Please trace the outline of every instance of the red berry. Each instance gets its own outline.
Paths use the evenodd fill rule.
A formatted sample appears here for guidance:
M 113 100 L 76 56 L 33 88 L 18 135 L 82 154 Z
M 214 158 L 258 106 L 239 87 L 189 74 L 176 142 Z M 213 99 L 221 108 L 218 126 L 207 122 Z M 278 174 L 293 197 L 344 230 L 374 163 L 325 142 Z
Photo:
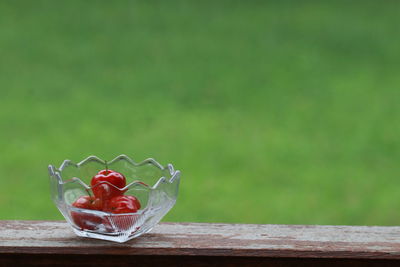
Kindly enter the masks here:
M 126 179 L 121 173 L 110 170 L 102 170 L 96 175 L 92 178 L 91 183 L 92 190 L 95 197 L 105 201 L 109 200 L 114 197 L 123 195 L 124 191 L 120 189 L 126 186 Z
M 84 209 L 97 210 L 102 210 L 102 204 L 101 199 L 90 196 L 80 196 L 72 205 L 75 207 Z
M 103 222 L 101 217 L 94 214 L 85 213 L 84 211 L 80 212 L 75 212 L 74 210 L 71 214 L 72 219 L 79 228 L 84 229 L 92 230 L 96 229 L 99 224 Z M 93 210 L 101 210 L 102 208 L 102 203 L 100 199 L 92 197 L 93 196 L 81 196 L 71 205 L 78 208 Z
M 90 209 L 91 204 L 91 200 L 90 196 L 81 196 L 72 204 L 74 207 L 86 209 Z
M 139 201 L 136 197 L 128 195 L 126 196 L 117 196 L 113 198 L 108 202 L 106 206 L 107 206 L 106 211 L 117 214 L 124 213 L 133 213 L 140 209 L 141 206 Z

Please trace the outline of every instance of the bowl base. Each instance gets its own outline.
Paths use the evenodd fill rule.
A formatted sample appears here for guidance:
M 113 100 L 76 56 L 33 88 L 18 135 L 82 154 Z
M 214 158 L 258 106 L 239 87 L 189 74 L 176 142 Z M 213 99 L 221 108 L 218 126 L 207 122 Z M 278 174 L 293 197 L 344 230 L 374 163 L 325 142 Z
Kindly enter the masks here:
M 73 227 L 72 228 L 76 235 L 80 236 L 81 237 L 93 238 L 97 239 L 122 243 L 126 242 L 143 234 L 151 231 L 153 229 L 152 228 L 144 230 L 145 229 L 139 229 L 135 231 L 130 234 L 122 233 L 98 233 L 86 230 L 77 229 Z

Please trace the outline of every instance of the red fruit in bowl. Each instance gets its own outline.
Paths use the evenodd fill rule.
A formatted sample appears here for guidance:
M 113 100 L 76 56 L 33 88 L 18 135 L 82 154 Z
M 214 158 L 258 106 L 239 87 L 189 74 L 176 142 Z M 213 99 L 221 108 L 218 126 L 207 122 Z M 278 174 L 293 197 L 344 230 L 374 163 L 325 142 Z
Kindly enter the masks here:
M 141 206 L 139 201 L 136 197 L 128 195 L 124 195 L 126 196 L 117 196 L 113 198 L 107 203 L 107 207 L 105 211 L 107 211 L 115 214 L 128 213 L 133 213 L 140 209 Z
M 102 210 L 102 201 L 98 198 L 96 198 L 92 196 L 81 196 L 71 205 L 78 208 L 96 210 Z
M 126 186 L 126 179 L 121 173 L 111 170 L 102 170 L 96 175 L 92 178 L 91 183 L 92 190 L 95 197 L 100 199 L 103 201 L 108 201 L 114 197 L 123 195 L 124 191 L 120 189 Z
M 113 198 L 107 203 L 105 211 L 113 213 L 109 218 L 108 225 L 111 231 L 124 231 L 128 229 L 134 225 L 140 215 L 136 214 L 129 214 L 134 213 L 138 211 L 141 206 L 139 200 L 133 196 L 127 195 L 125 196 L 118 196 Z M 115 228 L 112 227 L 113 224 Z
M 71 215 L 72 219 L 79 228 L 84 229 L 92 230 L 96 229 L 98 225 L 102 223 L 102 218 L 98 215 L 87 213 L 84 211 L 77 212 L 72 210 Z M 72 205 L 72 206 L 83 209 L 94 210 L 102 210 L 102 203 L 100 199 L 90 196 L 80 196 Z

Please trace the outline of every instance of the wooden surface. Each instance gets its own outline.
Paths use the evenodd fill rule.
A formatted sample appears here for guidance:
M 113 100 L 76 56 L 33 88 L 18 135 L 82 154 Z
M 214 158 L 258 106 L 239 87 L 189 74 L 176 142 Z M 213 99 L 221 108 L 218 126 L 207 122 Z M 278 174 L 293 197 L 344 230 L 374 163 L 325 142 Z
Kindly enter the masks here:
M 99 240 L 77 237 L 64 221 L 0 221 L 0 266 L 17 263 L 27 263 L 48 266 L 58 263 L 72 266 L 96 264 L 100 266 L 111 265 L 117 263 L 122 266 L 140 263 L 150 266 L 163 265 L 190 264 L 194 266 L 226 265 L 231 266 L 261 265 L 266 266 L 306 266 L 311 263 L 320 266 L 392 266 L 400 263 L 400 227 L 335 226 L 220 224 L 188 223 L 162 223 L 154 228 L 152 232 L 122 244 Z

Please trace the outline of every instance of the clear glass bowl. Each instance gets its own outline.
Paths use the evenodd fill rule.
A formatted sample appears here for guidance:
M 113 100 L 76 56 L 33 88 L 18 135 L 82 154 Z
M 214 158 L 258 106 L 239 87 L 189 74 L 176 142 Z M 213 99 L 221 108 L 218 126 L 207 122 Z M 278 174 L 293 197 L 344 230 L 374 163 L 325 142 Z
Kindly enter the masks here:
M 150 231 L 174 205 L 177 197 L 180 179 L 180 171 L 174 169 L 171 164 L 163 166 L 151 158 L 137 163 L 125 155 L 121 155 L 109 162 L 102 160 L 95 156 L 91 156 L 76 164 L 66 159 L 59 168 L 49 165 L 49 170 L 52 199 L 75 233 L 79 236 L 88 237 L 119 242 L 124 242 Z M 81 196 L 93 195 L 90 185 L 91 178 L 101 170 L 108 168 L 121 173 L 126 177 L 127 183 L 126 187 L 119 189 L 124 191 L 124 195 L 133 195 L 141 202 L 141 207 L 136 213 L 115 214 L 102 211 L 83 209 L 71 206 Z

